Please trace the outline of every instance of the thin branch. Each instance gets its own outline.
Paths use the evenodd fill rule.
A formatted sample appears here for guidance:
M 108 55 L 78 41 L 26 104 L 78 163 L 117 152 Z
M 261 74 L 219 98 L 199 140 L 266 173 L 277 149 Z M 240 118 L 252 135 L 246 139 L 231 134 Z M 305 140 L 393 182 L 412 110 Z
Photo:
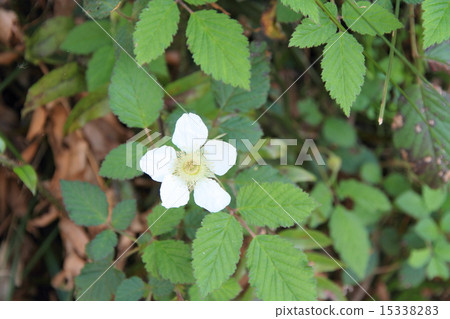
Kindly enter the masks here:
M 193 10 L 188 7 L 190 6 L 188 6 L 181 0 L 176 0 L 177 4 L 178 3 L 191 14 L 195 13 L 194 12 Z

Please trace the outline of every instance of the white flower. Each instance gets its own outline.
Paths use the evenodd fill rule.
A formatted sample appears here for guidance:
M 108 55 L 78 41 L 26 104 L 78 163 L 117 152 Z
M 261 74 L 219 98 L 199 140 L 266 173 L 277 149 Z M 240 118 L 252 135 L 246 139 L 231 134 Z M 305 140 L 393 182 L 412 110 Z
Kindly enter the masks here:
M 230 144 L 219 140 L 207 140 L 209 130 L 198 115 L 191 113 L 185 113 L 177 121 L 172 141 L 181 151 L 176 151 L 173 147 L 163 146 L 149 151 L 140 159 L 140 168 L 154 180 L 162 183 L 160 190 L 162 205 L 167 208 L 179 207 L 188 204 L 190 193 L 193 189 L 195 203 L 201 207 L 211 212 L 217 212 L 223 209 L 230 203 L 231 197 L 214 179 L 215 175 L 223 176 L 236 162 L 237 154 L 236 148 Z

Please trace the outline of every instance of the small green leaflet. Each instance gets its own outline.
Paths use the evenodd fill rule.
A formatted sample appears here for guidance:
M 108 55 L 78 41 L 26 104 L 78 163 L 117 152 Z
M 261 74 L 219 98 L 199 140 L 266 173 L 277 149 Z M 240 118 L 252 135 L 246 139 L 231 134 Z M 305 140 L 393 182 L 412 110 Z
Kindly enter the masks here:
M 248 43 L 247 39 L 243 34 L 243 28 L 237 21 L 230 19 L 227 15 L 211 10 L 202 10 L 194 12 L 190 16 L 186 32 L 189 50 L 192 52 L 195 63 L 199 65 L 204 72 L 210 75 L 215 79 L 236 86 L 249 90 L 250 88 L 250 67 Z
M 145 283 L 138 277 L 134 276 L 124 280 L 120 285 L 119 285 L 115 294 L 115 301 L 136 301 L 143 297 L 146 291 Z
M 300 223 L 309 216 L 313 209 L 317 207 L 317 203 L 299 188 L 292 184 L 286 184 L 277 182 L 271 183 L 254 183 L 248 184 L 241 188 L 237 197 L 237 207 L 239 212 L 247 223 L 258 226 L 267 226 L 271 228 L 284 227 L 288 227 L 292 226 L 296 223 Z
M 146 73 L 144 68 L 139 66 L 128 56 L 122 53 L 113 70 L 113 74 L 109 88 L 110 106 L 113 112 L 119 117 L 120 121 L 130 127 L 146 128 L 152 124 L 158 117 L 163 104 L 163 92 L 160 86 Z
M 93 21 L 88 21 L 73 28 L 64 41 L 61 45 L 61 49 L 71 53 L 82 54 L 86 54 L 91 53 L 102 47 L 107 46 L 112 44 L 112 41 L 108 34 L 102 29 L 105 29 L 108 33 L 110 26 L 109 21 L 101 21 L 97 22 Z
M 289 42 L 289 46 L 296 46 L 302 48 L 307 48 L 321 45 L 327 42 L 330 37 L 335 34 L 337 30 L 337 26 L 332 22 L 330 18 L 320 11 L 319 18 L 319 23 L 315 23 L 312 19 L 306 18 L 297 26 Z M 325 4 L 328 10 L 335 16 L 337 16 L 337 9 L 334 3 L 329 2 Z
M 135 216 L 137 208 L 136 207 L 136 200 L 132 199 L 130 200 L 125 200 L 119 203 L 113 208 L 111 224 L 117 230 L 123 230 L 127 229 L 130 225 Z
M 325 86 L 332 96 L 341 107 L 346 115 L 349 116 L 351 106 L 361 91 L 361 87 L 364 82 L 364 77 L 366 70 L 364 63 L 363 48 L 351 34 L 340 32 L 328 40 L 328 44 L 324 48 L 323 58 L 321 63 L 322 69 L 322 78 L 325 82 Z
M 193 5 L 202 5 L 204 4 L 216 2 L 218 0 L 185 0 L 185 2 L 186 2 Z
M 347 148 L 351 147 L 355 145 L 357 141 L 357 136 L 355 128 L 348 122 L 340 118 L 334 117 L 328 117 L 325 121 L 322 130 L 323 135 L 327 141 L 341 147 Z
M 97 226 L 106 223 L 108 216 L 108 205 L 106 197 L 99 187 L 86 182 L 61 180 L 61 190 L 64 203 L 70 217 L 76 224 L 84 226 Z
M 429 211 L 437 211 L 445 202 L 448 195 L 448 191 L 447 186 L 442 187 L 437 189 L 433 189 L 429 187 L 429 186 L 425 184 L 422 188 L 422 195 L 425 203 Z
M 147 221 L 148 225 L 153 236 L 158 236 L 165 233 L 172 231 L 180 222 L 183 218 L 185 212 L 183 207 L 167 209 L 160 205 L 158 205 L 152 209 L 152 213 L 148 214 Z
M 251 144 L 250 146 L 256 144 L 263 134 L 262 130 L 258 123 L 252 125 L 252 121 L 247 117 L 243 116 L 236 116 L 234 117 L 230 117 L 220 124 L 219 130 L 221 134 L 226 134 L 223 138 L 223 140 L 233 144 L 234 143 L 236 144 L 236 148 L 241 151 L 248 151 L 247 146 L 241 141 L 247 139 Z
M 148 63 L 164 53 L 164 51 L 170 44 L 178 28 L 180 13 L 176 2 L 172 0 L 154 0 L 149 2 L 148 7 L 141 12 L 139 20 L 136 25 L 136 29 L 133 35 L 134 41 L 134 51 L 136 55 L 136 59 L 139 64 Z
M 86 245 L 86 252 L 89 258 L 93 260 L 99 260 L 104 258 L 114 253 L 114 249 L 118 242 L 117 235 L 111 229 L 107 229 L 98 234 L 93 240 Z
M 250 56 L 251 66 L 250 91 L 241 88 L 237 88 L 219 81 L 212 81 L 212 89 L 218 105 L 225 111 L 238 111 L 244 113 L 252 109 L 256 109 L 260 107 L 266 102 L 270 86 L 270 79 L 269 75 L 270 69 L 268 58 L 266 54 L 266 50 L 267 46 L 265 42 L 252 42 L 250 46 L 251 58 Z
M 427 208 L 424 201 L 421 196 L 416 193 L 412 190 L 407 190 L 400 195 L 396 198 L 395 203 L 402 211 L 415 218 L 420 219 L 428 216 L 431 212 Z
M 309 16 L 313 21 L 318 22 L 319 20 L 320 9 L 314 0 L 281 0 L 281 1 L 284 5 L 288 6 L 297 12 L 301 12 L 304 16 Z
M 240 248 L 242 244 L 243 238 L 242 228 L 234 217 L 225 213 L 221 212 L 207 215 L 203 220 L 201 228 L 197 231 L 196 238 L 193 243 L 193 262 L 194 274 L 202 296 L 204 296 L 217 289 L 234 273 L 240 254 Z
M 110 152 L 102 163 L 99 174 L 104 177 L 121 180 L 130 179 L 143 174 L 141 170 L 137 168 L 137 150 L 138 144 L 133 143 L 129 142 L 130 143 L 123 144 L 112 150 Z
M 88 91 L 93 91 L 105 84 L 110 82 L 110 80 L 115 61 L 114 49 L 113 46 L 104 46 L 94 52 L 94 53 L 88 64 L 86 75 L 86 79 L 87 83 Z
M 258 165 L 255 165 L 240 172 L 237 176 L 235 180 L 235 184 L 239 187 L 243 186 L 246 184 L 254 184 L 253 178 L 258 181 L 272 182 L 276 182 L 289 183 L 289 179 L 282 175 L 278 169 L 276 169 L 269 165 L 262 166 Z
M 383 192 L 377 188 L 360 182 L 352 179 L 348 179 L 350 180 L 345 180 L 340 183 L 337 192 L 338 197 L 342 200 L 348 197 L 352 199 L 361 209 L 368 211 L 379 211 L 383 212 L 387 211 L 391 209 L 391 205 L 389 200 Z
M 425 0 L 422 5 L 423 13 L 424 40 L 423 47 L 427 48 L 437 43 L 438 44 L 450 38 L 450 1 L 446 0 Z
M 111 11 L 119 4 L 120 0 L 84 0 L 83 2 L 83 6 L 86 11 L 95 19 L 99 19 L 104 18 L 110 15 Z
M 407 261 L 410 266 L 414 268 L 421 268 L 425 266 L 429 262 L 431 255 L 431 249 L 428 247 L 426 247 L 422 249 L 413 249 Z
M 344 262 L 355 272 L 358 277 L 363 278 L 365 274 L 368 265 L 370 253 L 370 245 L 368 233 L 366 229 L 357 216 L 347 210 L 341 206 L 338 206 L 333 213 L 329 224 L 331 237 L 333 240 L 333 244 Z
M 376 3 L 371 3 L 368 1 L 359 1 L 354 5 L 359 7 L 359 9 L 354 8 L 346 1 L 342 7 L 342 13 L 344 21 L 350 28 L 352 30 L 361 34 L 366 34 L 374 36 L 378 33 L 384 34 L 403 27 L 399 20 L 389 11 Z
M 317 299 L 316 285 L 316 281 L 314 277 L 313 269 L 308 265 L 308 261 L 304 253 L 299 250 L 295 249 L 291 243 L 275 235 L 257 235 L 252 241 L 247 252 L 247 263 L 249 270 L 250 284 L 257 289 L 257 294 L 260 299 L 267 301 L 279 300 L 288 301 L 306 301 Z
M 34 196 L 36 193 L 37 182 L 38 180 L 37 175 L 34 169 L 31 165 L 25 165 L 21 166 L 17 166 L 13 168 L 14 173 L 16 174 L 25 185 L 32 193 Z
M 105 272 L 111 265 L 110 261 L 106 259 L 92 263 L 87 263 L 82 270 L 80 275 L 75 278 L 76 295 L 80 300 L 89 301 L 109 301 L 119 285 L 124 279 L 125 275 L 114 267 Z
M 236 279 L 232 277 L 228 280 L 219 288 L 212 292 L 208 296 L 204 296 L 200 293 L 200 289 L 197 285 L 193 285 L 189 290 L 189 296 L 191 301 L 226 301 L 234 299 L 239 293 L 242 289 Z
M 194 281 L 191 263 L 191 258 L 190 247 L 182 241 L 170 240 L 166 240 L 164 241 L 153 241 L 149 246 L 145 247 L 142 258 L 145 264 L 147 271 L 154 276 L 160 276 L 165 279 L 169 280 L 173 283 L 193 283 Z
M 438 226 L 435 221 L 431 218 L 424 218 L 426 219 L 422 219 L 415 225 L 414 229 L 415 231 L 420 237 L 426 241 L 434 241 L 439 238 L 440 232 Z

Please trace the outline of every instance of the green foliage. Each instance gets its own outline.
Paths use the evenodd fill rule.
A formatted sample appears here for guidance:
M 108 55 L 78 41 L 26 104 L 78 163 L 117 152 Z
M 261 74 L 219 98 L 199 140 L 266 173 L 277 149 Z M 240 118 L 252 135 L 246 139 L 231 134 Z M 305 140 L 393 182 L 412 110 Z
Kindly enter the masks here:
M 140 67 L 128 56 L 122 53 L 113 70 L 113 74 L 109 88 L 110 106 L 115 115 L 117 115 L 121 121 L 130 127 L 146 128 L 156 120 L 163 105 L 163 92 L 160 86 L 155 82 L 144 68 Z
M 427 48 L 434 44 L 442 42 L 450 38 L 450 5 L 449 1 L 443 0 L 425 0 L 422 5 L 423 12 L 422 19 L 423 17 L 424 37 L 424 48 Z
M 426 218 L 421 220 L 416 224 L 415 229 L 416 233 L 424 240 L 433 241 L 437 239 L 439 235 L 439 229 L 437 225 L 432 218 Z
M 105 18 L 105 17 L 109 16 L 111 12 L 118 4 L 120 0 L 84 0 L 83 3 L 84 8 L 92 18 L 97 19 Z
M 366 229 L 357 216 L 356 216 L 341 206 L 338 206 L 334 211 L 331 217 L 330 224 L 330 231 L 334 246 L 345 263 L 349 267 L 356 273 L 358 277 L 364 277 L 369 260 L 370 250 L 370 245 L 368 233 Z
M 147 218 L 147 222 L 151 232 L 154 236 L 158 236 L 165 233 L 172 231 L 180 222 L 183 218 L 185 212 L 183 208 L 175 208 L 167 209 L 160 205 L 154 207 L 151 214 L 149 214 Z
M 197 232 L 196 238 L 193 243 L 193 262 L 194 274 L 202 296 L 204 296 L 221 287 L 224 282 L 235 270 L 240 254 L 240 248 L 242 244 L 243 238 L 242 228 L 236 219 L 231 215 L 220 212 L 206 216 L 203 220 L 202 226 Z
M 32 193 L 34 196 L 36 192 L 38 178 L 36 173 L 34 169 L 31 165 L 25 165 L 21 166 L 15 166 L 13 169 L 14 172 Z
M 111 230 L 107 229 L 98 234 L 92 241 L 87 244 L 86 248 L 86 252 L 88 257 L 93 260 L 100 260 L 114 253 L 114 249 L 118 242 L 117 235 Z
M 86 75 L 87 87 L 90 92 L 94 91 L 98 88 L 107 83 L 109 83 L 111 76 L 115 60 L 114 50 L 113 46 L 104 46 L 95 51 L 88 64 Z
M 293 228 L 279 231 L 279 236 L 286 239 L 287 239 L 293 243 L 295 247 L 301 250 L 316 249 L 321 249 L 329 246 L 332 244 L 332 240 L 328 236 L 317 230 L 312 229 Z
M 366 70 L 364 63 L 363 48 L 351 34 L 339 32 L 336 35 L 329 39 L 327 44 L 324 49 L 323 58 L 321 63 L 322 69 L 322 78 L 325 82 L 325 86 L 332 96 L 341 107 L 346 115 L 349 116 L 351 107 L 356 98 L 361 91 L 361 87 L 364 82 L 364 77 Z
M 112 40 L 104 30 L 108 32 L 109 28 L 109 21 L 87 21 L 80 25 L 79 25 L 72 29 L 61 45 L 61 49 L 71 53 L 82 54 L 88 54 L 93 52 L 103 47 L 111 44 Z
M 242 139 L 247 139 L 252 145 L 256 144 L 263 134 L 262 130 L 258 123 L 253 124 L 252 126 L 252 122 L 249 118 L 241 116 L 237 116 L 235 117 L 231 117 L 225 120 L 220 126 L 220 134 L 226 134 L 223 139 L 226 140 L 235 140 L 236 148 L 242 151 L 247 151 L 247 146 L 242 141 Z
M 376 188 L 372 186 L 359 182 L 355 180 L 346 180 L 340 183 L 337 193 L 340 199 L 344 199 L 348 197 L 352 199 L 359 208 L 369 212 L 372 211 L 379 211 L 383 212 L 387 211 L 391 209 L 391 205 L 389 200 L 383 192 Z
M 303 15 L 308 16 L 314 21 L 318 22 L 320 13 L 319 8 L 315 2 L 314 0 L 305 0 L 301 1 L 295 0 L 281 0 L 282 3 L 287 6 L 291 7 L 294 11 L 299 12 L 301 12 Z
M 187 0 L 184 2 L 186 2 L 193 5 L 202 5 L 204 4 L 216 2 L 218 0 Z
M 316 300 L 316 282 L 314 278 L 312 269 L 308 264 L 306 257 L 302 252 L 294 248 L 291 243 L 277 236 L 259 235 L 252 240 L 247 252 L 250 282 L 257 290 L 258 297 L 266 301 L 273 300 L 297 301 Z M 271 277 L 271 281 L 266 279 Z
M 242 34 L 243 30 L 241 25 L 236 21 L 231 19 L 226 15 L 210 10 L 200 10 L 190 15 L 186 32 L 188 46 L 193 55 L 193 59 L 202 69 L 206 73 L 211 75 L 216 79 L 232 85 L 248 90 L 250 89 L 250 67 L 248 41 L 246 37 Z M 214 59 L 210 58 L 214 55 Z
M 124 281 L 119 285 L 115 294 L 115 301 L 136 301 L 143 297 L 145 293 L 145 283 L 138 277 L 134 276 L 124 280 Z
M 130 142 L 129 143 L 120 145 L 116 148 L 110 151 L 110 152 L 102 163 L 101 167 L 99 172 L 101 176 L 119 180 L 130 179 L 143 174 L 141 170 L 137 168 L 137 146 Z
M 424 185 L 423 188 L 423 197 L 425 204 L 425 205 L 429 211 L 434 212 L 432 211 L 437 211 L 444 203 L 447 197 L 448 193 L 447 186 L 445 186 L 439 189 L 433 189 L 428 186 L 429 185 Z
M 195 301 L 226 301 L 234 299 L 238 295 L 241 290 L 241 287 L 234 277 L 230 279 L 223 283 L 221 287 L 212 292 L 206 296 L 202 295 L 199 287 L 195 285 L 190 288 L 189 291 L 190 300 Z
M 147 63 L 155 59 L 159 56 L 163 54 L 165 49 L 169 46 L 178 28 L 178 24 L 180 16 L 179 10 L 175 1 L 171 0 L 154 0 L 149 2 L 148 7 L 141 12 L 138 23 L 136 25 L 136 29 L 133 35 L 135 48 L 134 49 L 138 63 L 141 64 Z
M 354 128 L 346 121 L 335 117 L 327 118 L 323 126 L 323 135 L 325 139 L 334 144 L 341 147 L 351 147 L 355 145 L 357 137 Z
M 64 203 L 71 219 L 79 225 L 88 226 L 97 226 L 106 223 L 108 216 L 108 205 L 106 197 L 99 187 L 86 182 L 61 180 L 61 191 Z
M 296 223 L 301 223 L 309 216 L 313 209 L 317 207 L 317 203 L 304 192 L 300 189 L 291 184 L 285 184 L 278 182 L 272 183 L 251 183 L 241 188 L 237 197 L 237 207 L 244 220 L 250 224 L 260 226 L 267 226 L 272 228 L 281 227 L 288 227 L 292 226 Z
M 123 230 L 127 229 L 130 225 L 135 216 L 136 210 L 137 210 L 136 205 L 136 200 L 125 200 L 119 203 L 113 208 L 111 224 L 117 230 Z

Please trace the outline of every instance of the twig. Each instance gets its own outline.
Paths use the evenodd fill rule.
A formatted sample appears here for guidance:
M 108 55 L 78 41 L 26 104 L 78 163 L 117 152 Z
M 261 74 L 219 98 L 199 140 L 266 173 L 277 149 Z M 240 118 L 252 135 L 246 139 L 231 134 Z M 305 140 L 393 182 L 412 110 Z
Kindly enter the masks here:
M 177 4 L 178 3 L 191 14 L 195 13 L 194 12 L 193 10 L 188 7 L 190 6 L 188 6 L 181 0 L 176 0 Z
M 237 215 L 233 209 L 228 206 L 227 205 L 227 210 L 229 211 L 231 215 L 235 217 L 238 221 L 250 234 L 253 238 L 257 236 L 256 235 L 250 228 L 245 221 L 240 218 L 241 217 Z

